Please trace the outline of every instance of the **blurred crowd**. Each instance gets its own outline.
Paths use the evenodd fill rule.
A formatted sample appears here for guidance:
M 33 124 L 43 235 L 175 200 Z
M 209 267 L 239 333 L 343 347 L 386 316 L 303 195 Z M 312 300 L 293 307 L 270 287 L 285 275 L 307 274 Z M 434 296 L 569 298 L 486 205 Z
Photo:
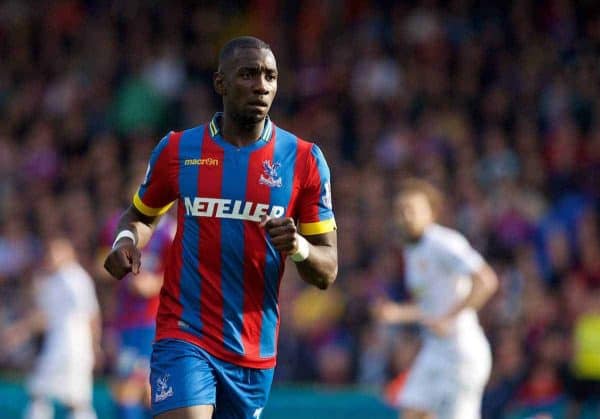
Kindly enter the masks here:
M 306 285 L 288 268 L 281 289 L 280 354 L 276 378 L 280 382 L 318 382 L 329 386 L 355 384 L 383 387 L 405 370 L 419 343 L 414 330 L 381 328 L 370 319 L 369 304 L 382 296 L 409 299 L 403 284 L 401 244 L 394 228 L 390 205 L 398 180 L 411 176 L 427 177 L 447 193 L 443 223 L 462 231 L 498 272 L 502 288 L 480 317 L 494 350 L 494 368 L 483 405 L 490 419 L 515 406 L 539 405 L 564 399 L 584 400 L 600 396 L 600 8 L 595 1 L 535 0 L 510 2 L 318 0 L 283 2 L 272 0 L 205 2 L 89 1 L 64 0 L 48 2 L 6 1 L 0 3 L 0 296 L 0 332 L 29 310 L 32 278 L 39 267 L 44 241 L 62 231 L 72 240 L 81 262 L 95 278 L 105 329 L 104 361 L 97 373 L 109 375 L 115 286 L 99 269 L 99 235 L 106 220 L 128 205 L 136 183 L 141 181 L 151 149 L 166 132 L 205 123 L 221 106 L 211 84 L 220 45 L 233 36 L 250 33 L 270 43 L 279 64 L 279 91 L 270 117 L 276 124 L 320 145 L 331 167 L 335 213 L 339 230 L 340 271 L 336 286 L 324 293 Z M 27 371 L 37 350 L 37 339 L 10 351 L 0 349 L 0 370 Z

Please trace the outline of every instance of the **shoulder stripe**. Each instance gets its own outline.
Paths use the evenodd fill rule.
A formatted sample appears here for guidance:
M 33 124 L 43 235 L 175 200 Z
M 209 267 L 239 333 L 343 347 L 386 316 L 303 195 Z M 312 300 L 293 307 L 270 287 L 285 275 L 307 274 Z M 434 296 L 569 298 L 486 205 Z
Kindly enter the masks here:
M 133 204 L 138 211 L 147 216 L 158 216 L 163 214 L 167 212 L 170 208 L 173 205 L 174 201 L 170 203 L 164 207 L 160 208 L 153 208 L 148 206 L 144 204 L 139 196 L 139 191 L 133 196 Z
M 266 124 L 265 125 L 263 135 L 262 133 L 261 137 L 264 141 L 268 141 L 271 140 L 271 136 L 273 129 L 273 124 L 271 123 L 267 120 Z
M 334 218 L 330 218 L 330 219 L 318 221 L 319 222 L 303 223 L 299 223 L 299 230 L 300 234 L 305 235 L 313 235 L 322 234 L 337 230 L 337 226 Z
M 216 136 L 218 132 L 216 125 L 213 118 L 210 122 L 209 124 L 209 128 L 211 136 Z

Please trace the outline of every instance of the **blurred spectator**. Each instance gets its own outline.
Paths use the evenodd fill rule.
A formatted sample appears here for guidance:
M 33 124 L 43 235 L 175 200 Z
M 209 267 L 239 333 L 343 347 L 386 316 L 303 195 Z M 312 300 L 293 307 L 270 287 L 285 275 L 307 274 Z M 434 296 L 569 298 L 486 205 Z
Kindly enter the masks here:
M 117 410 L 116 415 L 118 419 L 142 419 L 150 414 L 150 365 L 152 346 L 156 331 L 155 320 L 159 304 L 159 295 L 162 285 L 165 265 L 177 227 L 175 219 L 170 215 L 173 211 L 164 215 L 157 224 L 149 242 L 142 250 L 143 266 L 137 275 L 129 274 L 118 282 L 116 294 L 115 311 L 111 319 L 113 323 L 109 329 L 114 338 L 114 347 L 110 353 L 113 366 L 110 370 L 115 377 L 112 387 L 113 395 Z M 101 240 L 102 248 L 97 260 L 101 265 L 112 246 L 121 212 L 116 212 L 109 220 L 104 227 Z M 102 266 L 98 267 L 98 274 L 105 281 L 115 281 Z
M 54 417 L 53 402 L 57 401 L 68 409 L 70 417 L 74 419 L 94 419 L 96 416 L 92 407 L 93 370 L 95 359 L 99 353 L 100 333 L 100 315 L 93 280 L 77 261 L 74 249 L 69 241 L 63 238 L 51 238 L 45 244 L 45 255 L 44 271 L 38 272 L 35 281 L 35 305 L 25 317 L 14 323 L 3 333 L 4 351 L 15 351 L 34 333 L 45 332 L 44 344 L 28 382 L 30 402 L 24 417 L 28 419 L 49 419 Z
M 598 350 L 598 343 L 600 339 L 600 291 L 597 287 L 594 291 L 589 293 L 582 302 L 583 306 L 581 313 L 575 324 L 573 335 L 573 356 L 571 365 L 573 380 L 570 387 L 576 403 L 575 411 L 578 413 L 579 408 L 582 403 L 587 400 L 598 400 L 600 397 L 600 353 Z

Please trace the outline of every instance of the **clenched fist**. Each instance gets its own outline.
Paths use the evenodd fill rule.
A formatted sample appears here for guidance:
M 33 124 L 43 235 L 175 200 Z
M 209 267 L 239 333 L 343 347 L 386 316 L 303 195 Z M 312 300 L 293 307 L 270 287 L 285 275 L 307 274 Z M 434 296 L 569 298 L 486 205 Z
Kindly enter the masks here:
M 271 218 L 264 215 L 259 226 L 264 227 L 272 243 L 276 250 L 288 254 L 294 254 L 298 249 L 298 235 L 296 226 L 294 221 L 291 217 Z
M 141 254 L 139 250 L 135 245 L 132 240 L 126 238 L 118 241 L 116 246 L 108 255 L 104 263 L 104 268 L 114 277 L 120 280 L 127 274 L 131 272 L 136 275 L 140 272 Z

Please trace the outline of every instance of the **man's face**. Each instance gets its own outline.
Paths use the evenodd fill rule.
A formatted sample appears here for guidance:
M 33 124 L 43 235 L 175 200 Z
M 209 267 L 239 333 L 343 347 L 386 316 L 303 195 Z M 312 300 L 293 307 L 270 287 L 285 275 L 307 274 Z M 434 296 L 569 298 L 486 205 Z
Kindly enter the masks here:
M 394 202 L 394 216 L 396 224 L 400 227 L 404 236 L 409 240 L 417 240 L 420 238 L 427 226 L 434 222 L 434 217 L 432 209 L 428 199 L 425 194 L 417 192 L 407 192 L 399 195 Z
M 52 271 L 56 271 L 57 270 L 66 263 L 74 259 L 73 247 L 69 242 L 64 239 L 53 239 L 45 244 L 45 254 L 46 252 L 45 264 L 46 268 Z
M 223 97 L 225 111 L 238 121 L 244 124 L 250 124 L 262 121 L 267 115 L 269 111 L 277 90 L 277 68 L 274 55 L 269 49 L 249 48 L 238 48 L 227 62 L 223 63 L 220 73 L 221 81 L 217 83 L 217 90 Z

